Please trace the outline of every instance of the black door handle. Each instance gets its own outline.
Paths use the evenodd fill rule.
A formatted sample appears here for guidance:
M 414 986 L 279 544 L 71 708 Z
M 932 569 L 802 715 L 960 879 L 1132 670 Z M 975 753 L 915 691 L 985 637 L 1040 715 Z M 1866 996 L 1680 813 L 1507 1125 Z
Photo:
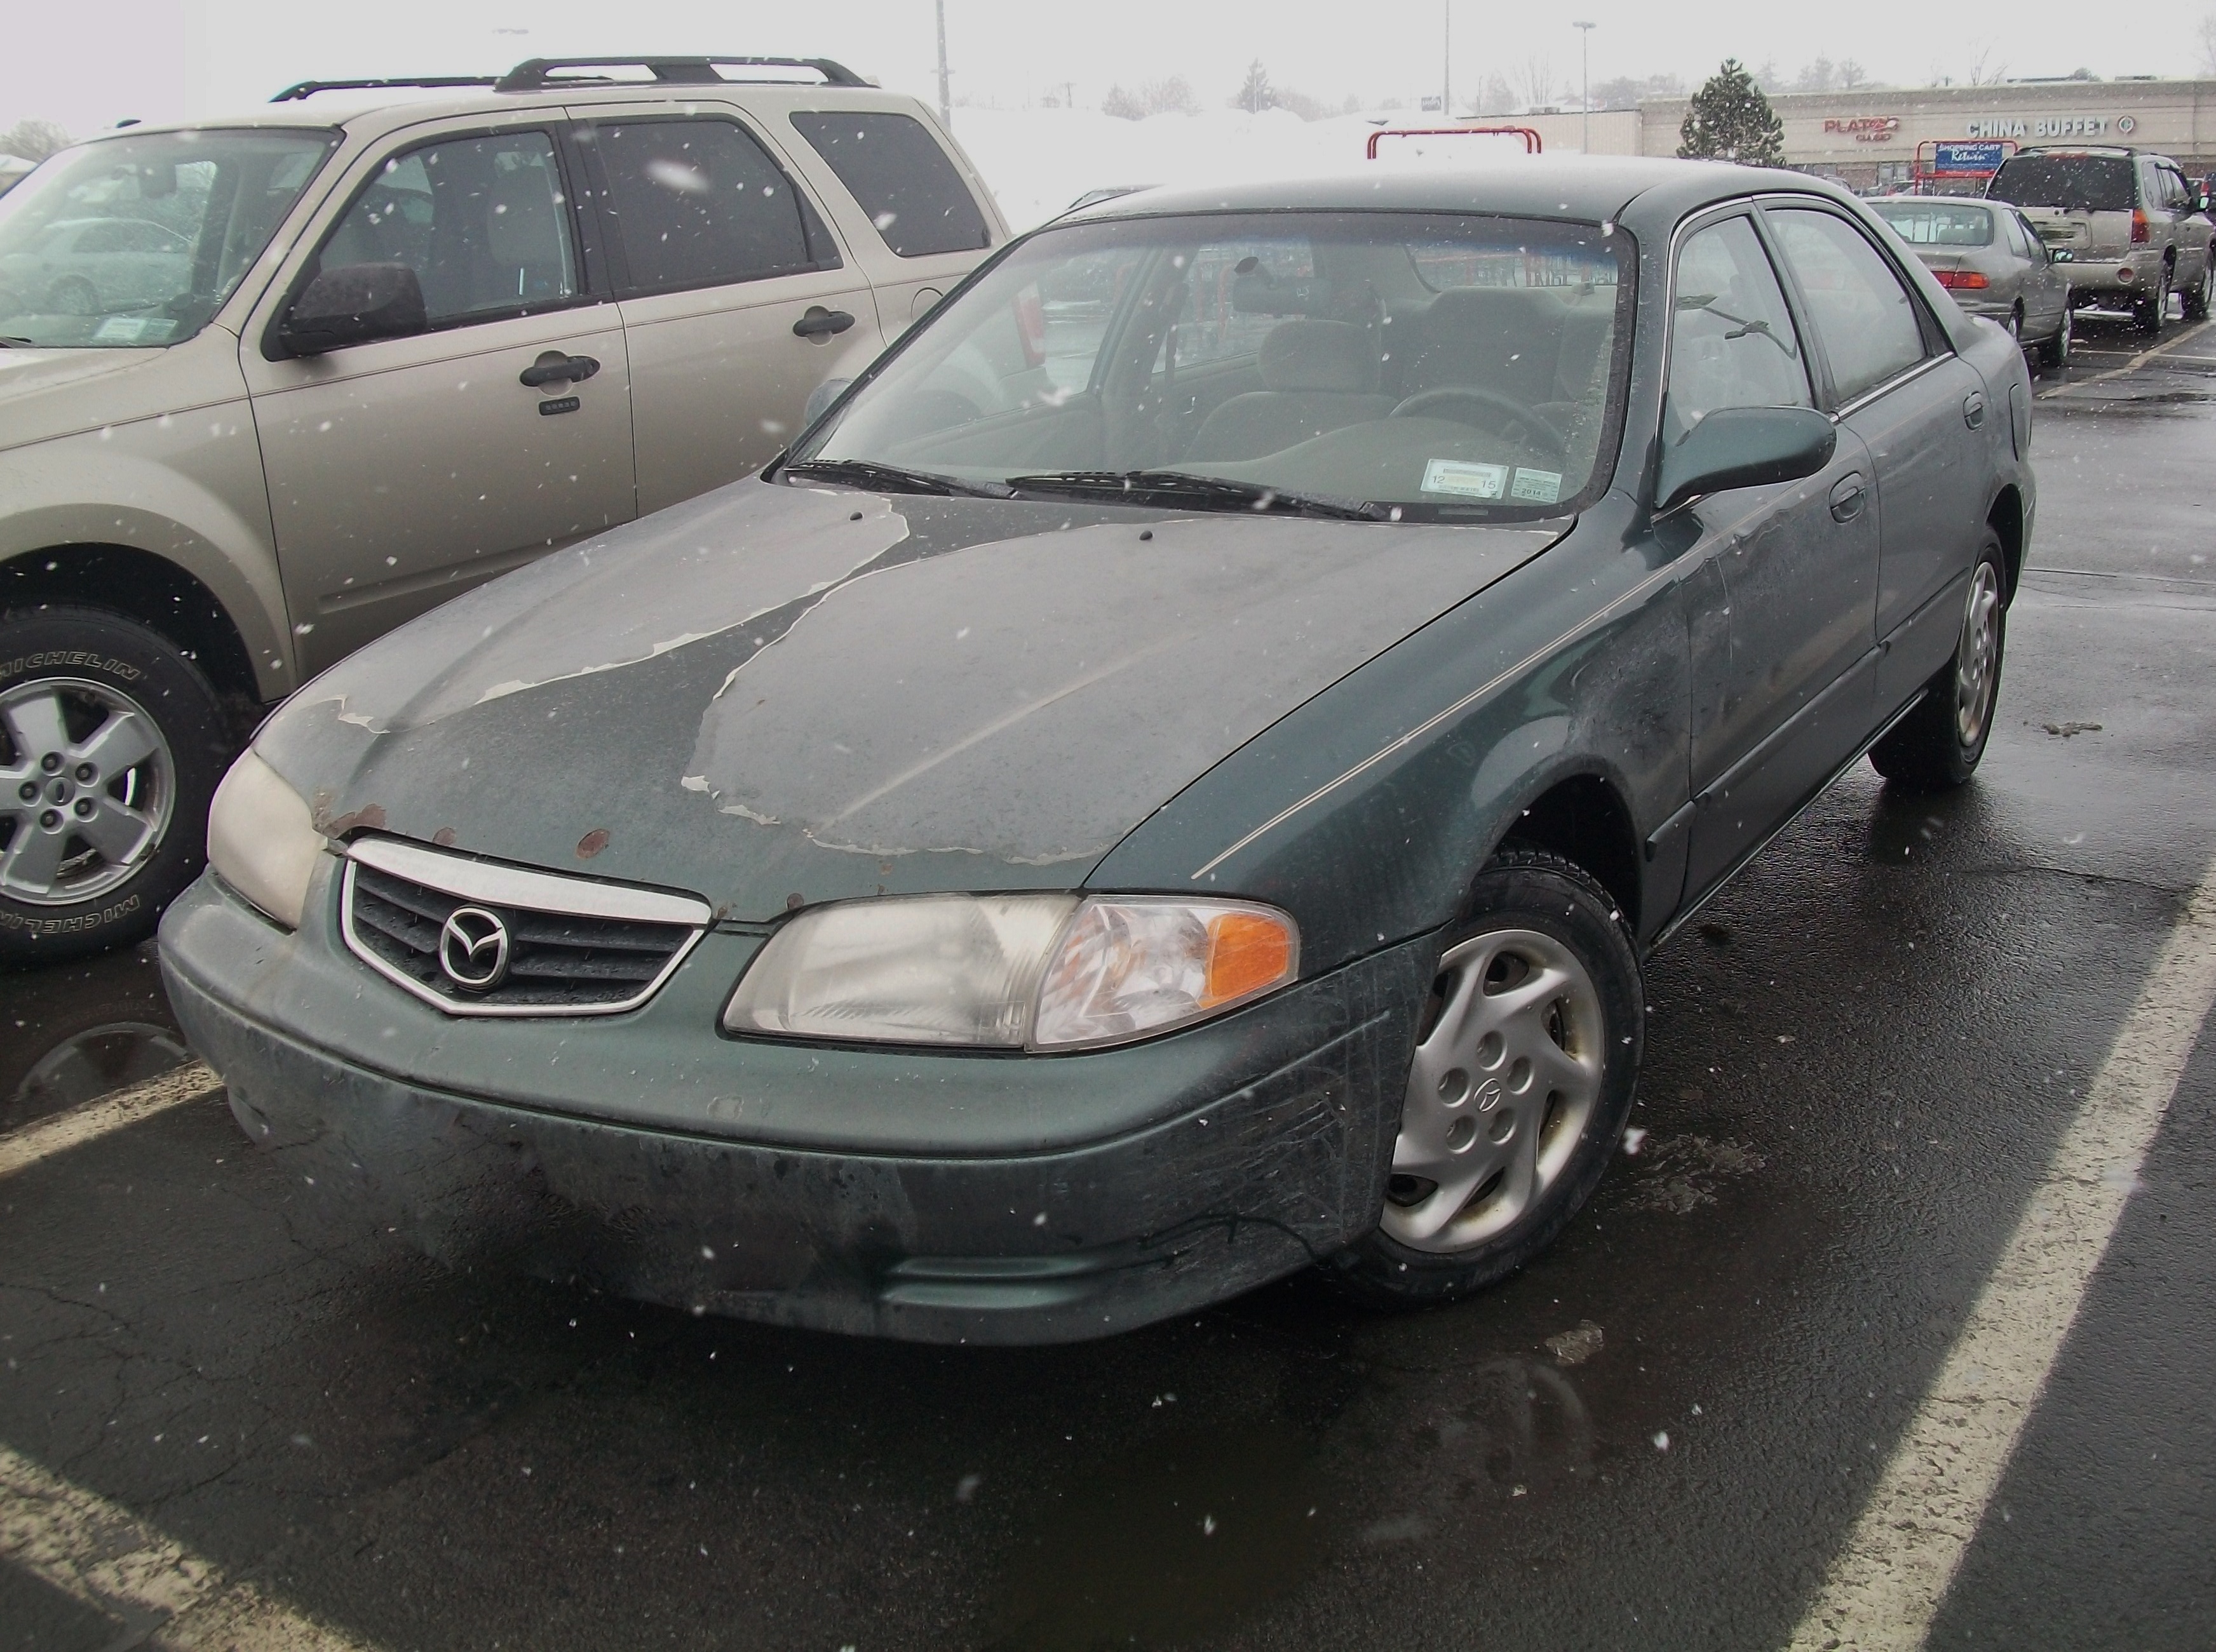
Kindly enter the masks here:
M 588 356 L 558 354 L 551 352 L 520 374 L 520 381 L 523 385 L 535 389 L 557 382 L 581 383 L 596 374 L 600 370 L 600 362 Z
M 822 339 L 842 333 L 854 325 L 855 316 L 842 310 L 829 310 L 819 305 L 811 305 L 799 320 L 795 322 L 792 330 L 797 336 L 810 339 Z
M 1830 513 L 1835 520 L 1844 523 L 1852 520 L 1861 513 L 1866 500 L 1866 492 L 1863 479 L 1860 473 L 1851 473 L 1836 484 L 1830 494 Z

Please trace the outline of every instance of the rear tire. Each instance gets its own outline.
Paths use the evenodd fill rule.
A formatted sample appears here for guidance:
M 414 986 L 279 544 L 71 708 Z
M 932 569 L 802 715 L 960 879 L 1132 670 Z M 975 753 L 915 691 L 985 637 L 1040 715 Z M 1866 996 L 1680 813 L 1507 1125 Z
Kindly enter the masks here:
M 1613 898 L 1579 866 L 1550 853 L 1511 847 L 1501 851 L 1474 881 L 1471 918 L 1450 930 L 1423 1020 L 1400 1110 L 1392 1176 L 1377 1227 L 1328 1265 L 1327 1278 L 1371 1306 L 1410 1307 L 1453 1301 L 1513 1274 L 1551 1244 L 1594 1191 L 1624 1130 L 1643 1049 L 1644 993 L 1633 937 Z
M 2216 297 L 2216 247 L 2212 247 L 2204 260 L 2204 267 L 2199 279 L 2182 294 L 2182 305 L 2184 316 L 2188 321 L 2206 320 L 2211 313 L 2212 297 Z
M 0 966 L 33 965 L 73 958 L 142 938 L 203 864 L 207 807 L 233 749 L 221 700 L 195 665 L 166 638 L 119 614 L 51 605 L 0 612 Z
M 2133 315 L 2138 330 L 2143 335 L 2151 337 L 2159 335 L 2167 323 L 2168 303 L 2171 290 L 2171 271 L 2165 263 L 2153 293 L 2133 300 Z
M 1914 791 L 1949 790 L 1967 782 L 1977 768 L 1990 735 L 1997 697 L 2005 644 L 2006 586 L 2002 546 L 1997 532 L 1986 529 L 1965 601 L 1962 624 L 1954 657 L 1931 680 L 1920 703 L 1869 752 L 1873 765 L 1887 781 Z

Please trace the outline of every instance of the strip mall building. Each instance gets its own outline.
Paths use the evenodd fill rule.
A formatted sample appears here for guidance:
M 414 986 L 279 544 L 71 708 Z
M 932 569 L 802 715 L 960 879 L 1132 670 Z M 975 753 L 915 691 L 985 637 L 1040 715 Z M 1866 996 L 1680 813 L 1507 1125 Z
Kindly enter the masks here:
M 1929 168 L 1936 143 L 2001 139 L 2024 147 L 2049 144 L 2115 144 L 2168 154 L 2195 177 L 2216 171 L 2216 80 L 2148 80 L 2002 83 L 1997 85 L 1773 95 L 1770 100 L 1782 123 L 1787 163 L 1862 191 L 1907 183 L 1921 163 Z M 1588 118 L 1592 153 L 1674 156 L 1688 106 L 1686 99 L 1647 101 L 1633 111 L 1536 114 L 1508 118 L 1539 130 L 1548 151 L 1575 151 L 1583 146 Z

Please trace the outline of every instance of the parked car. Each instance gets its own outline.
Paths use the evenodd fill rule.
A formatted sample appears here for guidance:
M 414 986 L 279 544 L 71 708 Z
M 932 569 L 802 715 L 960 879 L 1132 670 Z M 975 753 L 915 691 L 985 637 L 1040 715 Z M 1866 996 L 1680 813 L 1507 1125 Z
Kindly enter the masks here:
M 1499 1278 L 1547 1246 L 1594 1189 L 1625 1127 L 1644 1046 L 1643 958 L 1864 752 L 1898 784 L 1942 789 L 1971 776 L 1991 728 L 2008 610 L 2034 513 L 2026 362 L 1998 329 L 1970 322 L 1866 207 L 1805 175 L 1693 162 L 1540 160 L 1481 175 L 1425 171 L 1133 194 L 1052 223 L 999 254 L 853 385 L 779 466 L 489 585 L 356 653 L 273 716 L 225 781 L 211 820 L 212 866 L 163 922 L 170 998 L 249 1136 L 291 1162 L 293 1188 L 451 1256 L 498 1256 L 692 1311 L 950 1342 L 1081 1339 L 1194 1308 L 1313 1264 L 1372 1301 L 1442 1302 Z M 1116 295 L 1080 374 L 1056 332 L 1075 293 Z
M 1967 312 L 1996 321 L 2036 355 L 2042 372 L 2057 372 L 2067 366 L 2071 350 L 2071 310 L 2068 281 L 2053 253 L 2028 220 L 2009 205 L 1930 196 L 1896 196 L 1873 200 L 1871 206 Z
M 2065 267 L 2076 308 L 2127 308 L 2143 333 L 2158 335 L 2166 322 L 2170 294 L 2179 293 L 2187 319 L 2205 319 L 2216 291 L 2216 226 L 2208 215 L 2207 200 L 2169 157 L 2122 147 L 2022 149 L 2004 161 L 1986 187 L 1987 198 L 2016 205 Z
M 61 957 L 141 936 L 200 865 L 206 801 L 258 711 L 371 637 L 494 574 L 746 474 L 787 445 L 818 384 L 859 370 L 1006 233 L 988 191 L 928 109 L 824 60 L 662 58 L 631 63 L 532 60 L 497 81 L 303 84 L 245 120 L 170 129 L 136 126 L 58 153 L 0 203 L 0 965 Z

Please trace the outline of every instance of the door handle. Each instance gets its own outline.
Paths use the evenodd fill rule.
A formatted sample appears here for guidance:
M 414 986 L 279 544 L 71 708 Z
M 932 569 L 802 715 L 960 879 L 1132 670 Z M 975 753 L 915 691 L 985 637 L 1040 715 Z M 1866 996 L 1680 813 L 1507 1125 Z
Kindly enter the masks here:
M 1982 392 L 1973 392 L 1963 402 L 1963 415 L 1967 426 L 1972 429 L 1981 428 L 1986 415 L 1986 401 Z
M 1860 515 L 1864 507 L 1867 496 L 1864 481 L 1860 473 L 1850 473 L 1834 486 L 1830 495 L 1830 513 L 1834 520 L 1844 523 L 1852 520 Z
M 537 389 L 547 384 L 560 382 L 577 384 L 591 378 L 600 371 L 601 363 L 591 357 L 549 352 L 520 374 L 520 383 L 527 387 Z
M 855 323 L 854 315 L 842 310 L 829 310 L 820 305 L 810 305 L 791 329 L 797 336 L 814 340 L 821 340 L 845 332 Z

